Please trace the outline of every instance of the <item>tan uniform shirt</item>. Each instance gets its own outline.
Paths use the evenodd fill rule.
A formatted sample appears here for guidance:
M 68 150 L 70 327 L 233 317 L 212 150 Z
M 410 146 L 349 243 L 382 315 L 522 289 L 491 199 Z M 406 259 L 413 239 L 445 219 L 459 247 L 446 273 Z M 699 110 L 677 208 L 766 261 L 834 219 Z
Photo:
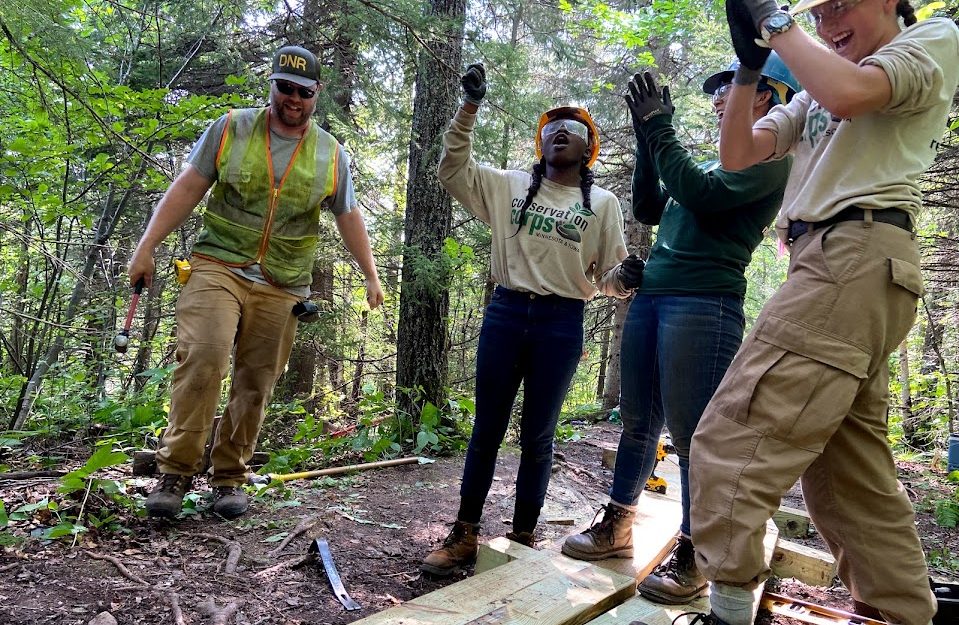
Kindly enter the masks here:
M 472 130 L 477 116 L 459 109 L 444 136 L 444 150 L 438 165 L 438 175 L 445 188 L 478 219 L 490 225 L 492 233 L 492 277 L 499 284 L 509 289 L 540 294 L 553 294 L 574 299 L 589 300 L 599 292 L 619 297 L 628 295 L 619 282 L 616 267 L 626 255 L 622 213 L 618 199 L 611 192 L 594 185 L 591 189 L 591 209 L 584 208 L 581 188 L 561 185 L 543 178 L 540 188 L 527 212 L 525 223 L 517 233 L 519 213 L 531 182 L 530 173 L 514 170 L 502 170 L 477 164 L 471 153 Z
M 776 136 L 775 159 L 792 152 L 796 157 L 776 226 L 782 238 L 790 220 L 822 221 L 853 205 L 874 209 L 896 208 L 909 212 L 915 222 L 922 203 L 922 194 L 917 180 L 934 160 L 959 78 L 959 30 L 949 19 L 933 18 L 918 23 L 904 30 L 889 43 L 861 61 L 860 65 L 875 65 L 887 72 L 892 88 L 892 98 L 880 110 L 850 119 L 840 119 L 825 109 L 805 91 L 799 93 L 788 105 L 776 107 L 753 127 L 772 131 Z

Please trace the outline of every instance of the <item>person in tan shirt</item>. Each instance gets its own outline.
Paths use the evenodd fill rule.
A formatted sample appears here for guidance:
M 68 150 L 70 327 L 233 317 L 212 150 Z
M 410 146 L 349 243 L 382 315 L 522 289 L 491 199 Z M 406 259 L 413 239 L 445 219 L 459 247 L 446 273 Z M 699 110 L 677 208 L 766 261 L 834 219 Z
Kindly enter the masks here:
M 493 477 L 498 449 L 504 438 L 520 383 L 525 385 L 520 425 L 521 460 L 516 483 L 516 498 L 511 539 L 530 545 L 550 477 L 554 431 L 567 390 L 583 351 L 583 313 L 586 301 L 600 293 L 624 298 L 640 283 L 643 261 L 627 256 L 620 203 L 612 193 L 593 184 L 592 166 L 599 153 L 599 134 L 587 110 L 565 106 L 548 111 L 541 116 L 536 141 L 537 161 L 532 173 L 492 168 L 476 163 L 471 154 L 472 131 L 478 108 L 487 90 L 483 65 L 471 65 L 463 78 L 465 100 L 444 136 L 444 150 L 438 166 L 438 177 L 451 195 L 491 228 L 491 275 L 498 285 L 485 312 L 477 353 L 476 417 L 466 457 L 458 516 L 442 546 L 423 559 L 422 571 L 443 576 L 475 560 L 482 511 Z
M 938 18 L 918 22 L 908 0 L 801 0 L 792 13 L 808 12 L 825 47 L 814 40 L 771 0 L 727 0 L 726 10 L 734 45 L 746 71 L 737 72 L 722 122 L 720 152 L 723 168 L 738 169 L 791 153 L 795 158 L 777 227 L 791 254 L 787 280 L 766 304 L 705 412 L 693 438 L 691 452 L 692 530 L 699 568 L 711 583 L 709 624 L 746 625 L 752 623 L 764 579 L 769 575 L 762 545 L 766 524 L 786 491 L 800 478 L 807 510 L 836 560 L 840 578 L 852 594 L 858 613 L 899 625 L 927 625 L 936 610 L 911 502 L 898 478 L 887 435 L 889 355 L 907 337 L 923 287 L 914 225 L 923 197 L 917 178 L 934 160 L 959 80 L 959 30 L 951 20 Z M 764 56 L 770 52 L 754 42 L 760 35 L 799 79 L 805 90 L 754 124 L 749 113 Z

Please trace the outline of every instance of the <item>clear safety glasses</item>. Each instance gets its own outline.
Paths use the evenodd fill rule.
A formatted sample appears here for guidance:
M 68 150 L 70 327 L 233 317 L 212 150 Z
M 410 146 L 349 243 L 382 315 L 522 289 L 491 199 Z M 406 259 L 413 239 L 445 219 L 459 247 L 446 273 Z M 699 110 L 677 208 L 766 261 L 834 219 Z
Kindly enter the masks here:
M 808 11 L 808 15 L 809 19 L 814 26 L 817 26 L 825 20 L 831 20 L 839 18 L 861 2 L 863 0 L 836 0 L 814 7 Z
M 543 138 L 556 133 L 565 128 L 567 133 L 578 136 L 589 144 L 589 127 L 584 123 L 576 120 L 568 119 L 556 119 L 545 124 L 542 129 L 540 137 Z
M 732 83 L 723 83 L 713 92 L 712 97 L 712 103 L 717 104 L 726 100 L 732 88 Z

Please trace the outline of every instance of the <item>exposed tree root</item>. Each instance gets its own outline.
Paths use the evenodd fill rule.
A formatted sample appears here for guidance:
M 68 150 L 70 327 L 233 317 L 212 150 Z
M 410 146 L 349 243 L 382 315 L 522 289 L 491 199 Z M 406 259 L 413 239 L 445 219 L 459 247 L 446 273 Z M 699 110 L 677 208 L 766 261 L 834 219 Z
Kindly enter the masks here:
M 229 551 L 223 567 L 223 572 L 230 574 L 236 573 L 235 572 L 242 553 L 240 545 L 236 542 L 223 537 L 204 533 L 198 533 L 197 536 L 204 539 L 217 541 L 227 546 Z
M 178 594 L 174 591 L 170 591 L 167 596 L 168 600 L 170 603 L 175 625 L 189 625 L 185 618 L 179 605 L 179 599 Z
M 289 568 L 294 568 L 314 558 L 313 554 L 309 554 L 281 562 L 273 566 L 258 572 L 252 576 L 255 578 L 261 578 L 266 577 L 281 570 Z
M 304 533 L 313 527 L 316 521 L 316 518 L 307 517 L 303 517 L 294 530 L 287 535 L 276 548 L 270 551 L 268 555 L 270 558 L 274 558 L 282 552 L 294 538 Z
M 222 608 L 217 608 L 214 598 L 210 597 L 199 605 L 199 609 L 211 617 L 210 625 L 227 625 L 236 614 L 240 608 L 244 604 L 244 600 L 235 600 L 228 604 Z
M 119 571 L 126 578 L 133 582 L 146 587 L 150 587 L 152 585 L 134 574 L 116 557 L 104 554 L 99 554 L 89 551 L 83 551 L 89 557 L 98 560 L 103 560 L 111 562 Z

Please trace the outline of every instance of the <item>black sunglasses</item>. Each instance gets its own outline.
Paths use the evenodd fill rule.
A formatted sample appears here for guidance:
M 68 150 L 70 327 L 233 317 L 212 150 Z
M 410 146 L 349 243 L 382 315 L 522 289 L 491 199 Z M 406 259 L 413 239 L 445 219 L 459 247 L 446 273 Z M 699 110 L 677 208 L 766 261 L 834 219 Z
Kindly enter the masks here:
M 274 80 L 277 89 L 281 94 L 289 96 L 296 92 L 297 92 L 301 99 L 311 99 L 315 96 L 317 91 L 315 89 L 311 89 L 283 80 Z

